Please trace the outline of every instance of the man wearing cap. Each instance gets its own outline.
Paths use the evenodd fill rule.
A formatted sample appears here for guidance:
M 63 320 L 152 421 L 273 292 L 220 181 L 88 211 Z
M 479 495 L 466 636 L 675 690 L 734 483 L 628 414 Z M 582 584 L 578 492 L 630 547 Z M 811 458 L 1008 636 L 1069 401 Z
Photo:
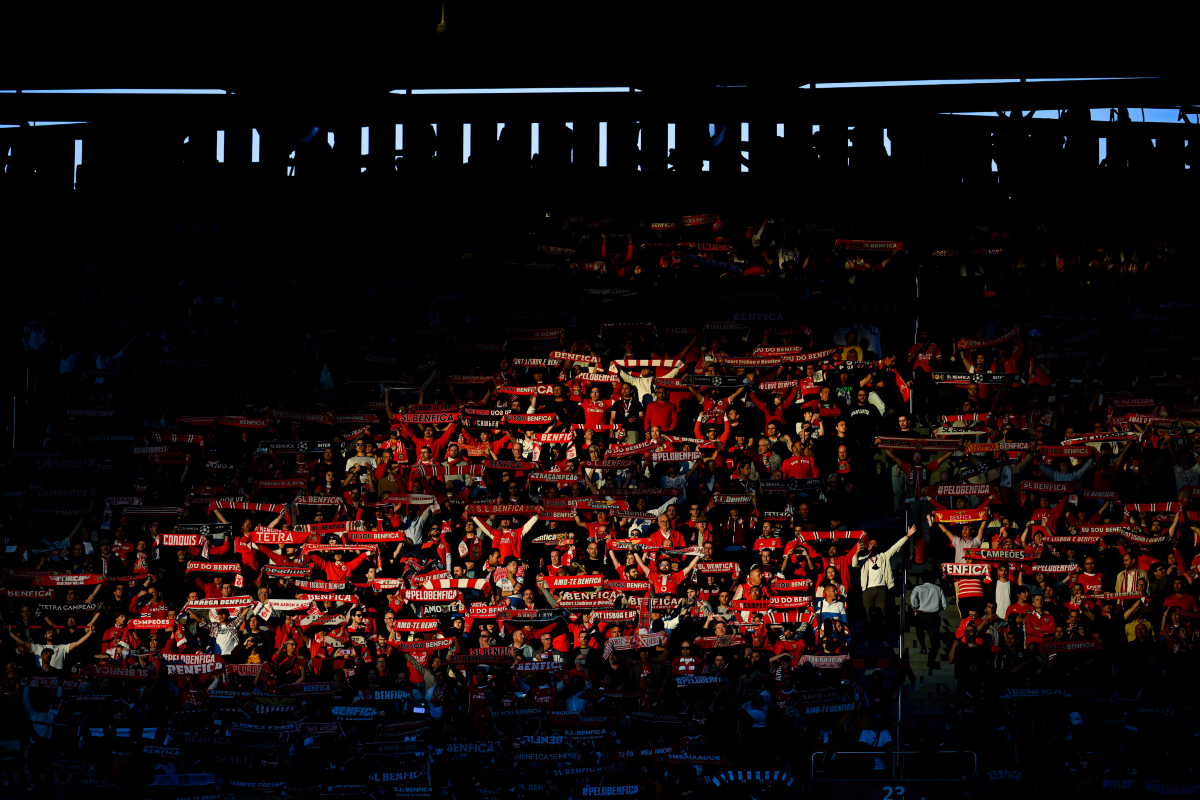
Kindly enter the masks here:
M 689 537 L 696 546 L 701 546 L 712 539 L 711 524 L 700 513 L 700 505 L 694 501 L 688 507 L 689 518 L 681 525 L 691 531 Z

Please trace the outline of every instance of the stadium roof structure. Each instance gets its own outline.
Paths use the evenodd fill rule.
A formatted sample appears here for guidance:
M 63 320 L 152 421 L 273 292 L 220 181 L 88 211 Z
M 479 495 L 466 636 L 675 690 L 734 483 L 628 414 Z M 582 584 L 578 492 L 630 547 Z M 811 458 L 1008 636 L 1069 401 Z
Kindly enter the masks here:
M 178 4 L 153 9 L 101 7 L 31 20 L 13 19 L 0 60 L 0 78 L 10 89 L 139 87 L 371 93 L 418 88 L 615 87 L 668 90 L 721 86 L 796 87 L 812 83 L 995 78 L 1096 78 L 1129 76 L 1191 77 L 1184 25 L 1171 25 L 1170 14 L 993 5 L 933 7 L 766 2 L 570 3 L 535 0 L 518 3 L 484 3 L 477 0 L 420 0 L 363 7 L 235 9 Z
M 1165 19 L 998 7 L 896 9 L 796 3 L 492 3 L 424 0 L 376 8 L 255 11 L 178 5 L 148 13 L 105 9 L 32 22 L 16 19 L 0 62 L 0 126 L 0 154 L 0 188 L 41 191 L 90 190 L 94 198 L 147 197 L 144 188 L 228 200 L 250 188 L 290 195 L 317 176 L 344 181 L 398 178 L 451 199 L 489 191 L 496 175 L 519 176 L 529 197 L 566 196 L 584 179 L 597 202 L 628 185 L 595 180 L 599 170 L 637 182 L 643 193 L 697 191 L 716 197 L 750 189 L 767 201 L 790 196 L 800 184 L 813 196 L 862 195 L 855 183 L 893 184 L 953 205 L 961 194 L 997 199 L 1138 196 L 1168 201 L 1171 191 L 1194 184 L 1195 124 L 1134 123 L 1139 107 L 1193 113 L 1200 100 L 1180 37 L 1187 28 Z M 87 122 L 33 128 L 30 120 Z

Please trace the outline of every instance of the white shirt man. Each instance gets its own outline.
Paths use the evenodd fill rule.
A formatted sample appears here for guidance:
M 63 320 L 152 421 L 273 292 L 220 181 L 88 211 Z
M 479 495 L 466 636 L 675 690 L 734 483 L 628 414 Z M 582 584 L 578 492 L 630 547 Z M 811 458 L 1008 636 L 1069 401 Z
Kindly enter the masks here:
M 1008 578 L 1008 567 L 1002 567 L 997 569 L 998 573 L 995 586 L 996 615 L 1005 619 L 1007 610 L 1014 602 L 1016 593 L 1016 584 Z
M 868 728 L 863 730 L 860 736 L 859 743 L 865 745 L 871 749 L 884 749 L 892 743 L 890 732 L 877 723 L 872 727 L 877 727 L 878 731 Z M 887 766 L 881 755 L 875 756 L 873 770 L 885 770 Z

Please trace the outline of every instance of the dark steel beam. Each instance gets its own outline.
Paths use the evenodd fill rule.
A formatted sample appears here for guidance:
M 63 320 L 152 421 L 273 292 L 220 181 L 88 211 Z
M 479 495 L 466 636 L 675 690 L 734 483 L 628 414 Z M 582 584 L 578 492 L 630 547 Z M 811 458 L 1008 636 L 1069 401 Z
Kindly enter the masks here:
M 991 112 L 996 110 L 1131 107 L 1173 108 L 1199 101 L 1197 87 L 1167 77 L 1123 80 L 1096 80 L 1032 83 L 1004 83 L 761 91 L 755 89 L 653 90 L 631 93 L 577 93 L 410 95 L 385 93 L 252 93 L 221 95 L 135 94 L 0 94 L 0 118 L 35 120 L 78 119 L 97 120 L 168 119 L 174 122 L 207 121 L 217 116 L 252 123 L 263 118 L 365 116 L 372 118 L 449 118 L 536 119 L 548 112 L 570 120 L 604 109 L 605 115 L 637 120 L 646 115 L 671 115 L 683 120 L 699 109 L 746 119 L 766 103 L 777 108 L 801 107 L 813 117 L 831 113 L 840 118 L 928 112 Z

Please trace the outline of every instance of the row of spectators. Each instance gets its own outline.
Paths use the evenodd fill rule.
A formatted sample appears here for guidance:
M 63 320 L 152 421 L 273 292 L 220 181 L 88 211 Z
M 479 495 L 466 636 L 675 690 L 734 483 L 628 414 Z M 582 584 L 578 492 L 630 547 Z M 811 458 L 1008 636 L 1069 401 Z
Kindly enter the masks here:
M 222 794 L 311 792 L 328 769 L 352 767 L 336 792 L 417 795 L 472 786 L 557 794 L 709 789 L 748 766 L 784 795 L 817 762 L 833 775 L 835 750 L 877 750 L 864 766 L 885 772 L 900 684 L 918 680 L 903 651 L 891 650 L 902 562 L 921 575 L 907 602 L 925 656 L 945 655 L 960 681 L 946 720 L 955 749 L 976 749 L 990 768 L 1027 756 L 1034 735 L 986 749 L 1000 717 L 1028 726 L 1019 698 L 1035 696 L 1119 705 L 1099 720 L 1148 713 L 1182 726 L 1193 685 L 1171 682 L 1192 665 L 1197 639 L 1194 581 L 1200 564 L 1193 366 L 1155 329 L 1136 352 L 1089 320 L 1065 326 L 992 307 L 989 321 L 858 323 L 823 306 L 833 265 L 860 285 L 911 258 L 901 242 L 839 238 L 827 253 L 794 248 L 795 227 L 773 219 L 738 227 L 704 214 L 603 236 L 569 218 L 558 235 L 535 239 L 533 270 L 553 269 L 582 303 L 690 295 L 695 286 L 768 285 L 763 312 L 614 314 L 591 325 L 554 313 L 527 315 L 493 332 L 464 318 L 457 339 L 432 348 L 427 331 L 343 353 L 320 343 L 317 358 L 361 370 L 315 370 L 300 402 L 239 371 L 239 402 L 144 414 L 158 377 L 214 368 L 169 342 L 150 369 L 139 350 L 151 329 L 90 367 L 64 345 L 55 408 L 43 445 L 12 454 L 5 523 L 5 702 L 28 722 L 21 735 L 31 764 L 81 788 L 219 786 Z M 1054 261 L 1120 282 L 1125 261 L 1082 249 Z M 1121 764 L 1121 747 L 1085 739 L 1082 715 L 1056 768 L 1095 745 Z M 996 242 L 938 257 L 993 262 L 1004 249 Z M 1005 288 L 1017 294 L 1027 264 L 1008 263 Z M 429 322 L 460 313 L 435 299 Z M 951 600 L 962 622 L 943 629 Z

